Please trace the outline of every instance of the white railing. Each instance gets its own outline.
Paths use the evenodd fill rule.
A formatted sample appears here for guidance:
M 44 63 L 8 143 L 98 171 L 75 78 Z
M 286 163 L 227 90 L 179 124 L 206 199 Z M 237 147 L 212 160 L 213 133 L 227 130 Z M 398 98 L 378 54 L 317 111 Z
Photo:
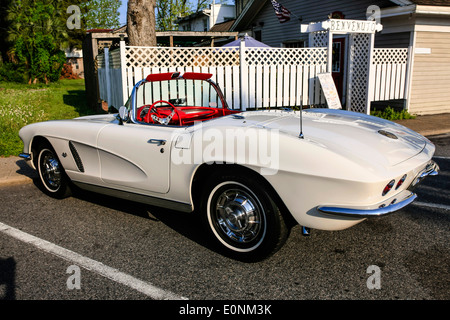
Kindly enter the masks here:
M 409 49 L 406 48 L 402 49 L 387 48 L 379 49 L 374 49 L 370 73 L 370 80 L 372 84 L 370 87 L 369 97 L 370 101 L 380 101 L 389 100 L 406 99 L 407 95 L 408 61 Z
M 246 110 L 251 108 L 272 107 L 290 107 L 304 105 L 325 105 L 325 100 L 316 75 L 326 70 L 327 54 L 327 48 L 302 48 L 298 49 L 276 48 L 263 48 L 229 47 L 213 48 L 207 47 L 177 48 L 145 47 L 127 46 L 122 42 L 119 50 L 111 51 L 108 58 L 104 55 L 99 55 L 98 60 L 99 87 L 101 99 L 116 107 L 124 104 L 128 98 L 134 85 L 149 74 L 165 72 L 201 72 L 213 74 L 212 80 L 219 84 L 223 91 L 229 108 Z M 120 66 L 117 65 L 117 57 L 120 57 Z
M 126 102 L 135 84 L 149 74 L 167 72 L 200 72 L 213 74 L 212 80 L 219 84 L 223 92 L 229 108 L 243 110 L 257 108 L 307 106 L 324 106 L 326 102 L 318 80 L 317 74 L 327 71 L 327 48 L 268 48 L 230 47 L 213 48 L 207 47 L 173 48 L 125 46 L 125 42 L 121 42 L 120 48 L 98 56 L 98 71 L 100 98 L 117 108 Z M 378 101 L 408 98 L 408 49 L 374 49 L 369 72 L 368 101 Z
M 107 101 L 109 106 L 115 106 L 117 109 L 126 102 L 127 96 L 123 94 L 123 87 L 121 63 L 120 55 L 120 51 L 118 50 L 109 51 L 108 48 L 105 48 L 104 54 L 97 56 L 99 89 L 100 99 Z

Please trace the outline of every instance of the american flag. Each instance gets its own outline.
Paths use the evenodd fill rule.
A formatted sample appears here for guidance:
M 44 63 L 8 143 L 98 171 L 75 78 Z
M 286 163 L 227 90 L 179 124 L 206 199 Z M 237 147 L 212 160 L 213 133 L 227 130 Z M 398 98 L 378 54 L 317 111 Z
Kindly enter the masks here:
M 275 11 L 275 13 L 281 24 L 282 23 L 289 21 L 290 19 L 291 12 L 283 6 L 276 1 L 275 0 L 271 0 L 271 2 Z

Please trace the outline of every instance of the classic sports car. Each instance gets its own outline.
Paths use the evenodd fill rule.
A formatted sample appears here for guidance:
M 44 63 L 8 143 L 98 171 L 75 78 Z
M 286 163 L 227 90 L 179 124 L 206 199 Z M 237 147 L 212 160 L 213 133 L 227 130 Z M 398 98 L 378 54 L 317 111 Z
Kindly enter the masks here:
M 384 215 L 399 210 L 413 201 L 417 196 L 411 191 L 425 176 L 438 174 L 438 167 L 431 159 L 436 148 L 428 139 L 400 125 L 371 116 L 341 110 L 311 109 L 302 111 L 282 110 L 237 111 L 229 109 L 220 89 L 210 78 L 211 74 L 186 72 L 182 75 L 175 73 L 152 74 L 136 84 L 126 105 L 121 107 L 118 114 L 106 114 L 32 124 L 21 129 L 20 136 L 24 144 L 23 156 L 36 169 L 46 193 L 57 198 L 67 197 L 73 185 L 92 191 L 186 212 L 198 212 L 205 225 L 207 233 L 225 253 L 242 260 L 260 260 L 276 252 L 286 240 L 292 223 L 298 223 L 306 233 L 310 228 L 325 230 L 343 230 L 371 217 Z

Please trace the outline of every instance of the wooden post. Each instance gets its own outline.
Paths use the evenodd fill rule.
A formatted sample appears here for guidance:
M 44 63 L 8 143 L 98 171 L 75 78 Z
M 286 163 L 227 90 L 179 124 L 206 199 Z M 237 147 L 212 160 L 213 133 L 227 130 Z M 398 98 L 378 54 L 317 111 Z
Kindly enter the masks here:
M 96 112 L 101 111 L 101 106 L 99 96 L 98 80 L 98 76 L 97 71 L 95 65 L 95 60 L 98 54 L 98 48 L 97 39 L 93 37 L 93 33 L 89 33 L 83 41 L 83 61 L 85 76 L 85 85 L 87 105 L 90 106 L 88 107 Z

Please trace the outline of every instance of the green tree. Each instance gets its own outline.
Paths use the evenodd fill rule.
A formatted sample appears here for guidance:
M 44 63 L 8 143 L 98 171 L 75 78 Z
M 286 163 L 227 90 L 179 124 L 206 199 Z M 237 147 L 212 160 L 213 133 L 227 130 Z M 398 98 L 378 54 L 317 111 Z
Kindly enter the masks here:
M 111 29 L 120 27 L 119 17 L 120 15 L 118 11 L 123 1 L 119 0 L 92 0 L 88 1 L 84 0 L 84 7 L 85 13 L 83 14 L 83 18 L 85 25 L 85 29 L 97 29 L 95 28 L 107 29 L 111 28 Z
M 184 0 L 156 0 L 156 13 L 157 29 L 160 31 L 168 31 L 175 30 L 179 27 L 176 23 L 176 19 L 183 16 L 186 16 L 192 13 L 197 12 L 207 7 L 211 0 L 190 0 L 192 1 Z
M 11 60 L 16 64 L 18 68 L 23 69 L 25 76 L 29 83 L 57 81 L 61 72 L 65 59 L 65 55 L 61 48 L 66 42 L 68 37 L 66 30 L 62 24 L 61 19 L 57 18 L 59 13 L 58 9 L 55 5 L 56 0 L 15 0 L 9 5 L 7 18 L 8 24 L 8 40 L 12 45 L 10 51 Z
M 1 66 L 3 61 L 7 61 L 9 59 L 8 58 L 7 54 L 10 47 L 10 43 L 7 40 L 8 33 L 7 32 L 9 23 L 7 19 L 7 10 L 12 0 L 1 0 L 0 5 L 0 68 Z

